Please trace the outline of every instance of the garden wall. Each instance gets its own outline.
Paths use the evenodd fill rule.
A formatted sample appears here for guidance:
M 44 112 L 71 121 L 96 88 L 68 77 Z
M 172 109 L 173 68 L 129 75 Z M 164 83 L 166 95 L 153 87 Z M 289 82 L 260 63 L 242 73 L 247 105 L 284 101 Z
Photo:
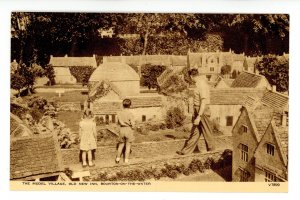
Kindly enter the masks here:
M 59 111 L 80 111 L 82 110 L 81 106 L 81 102 L 57 102 L 57 107 Z
M 175 152 L 179 150 L 184 146 L 185 140 L 183 139 L 181 140 L 171 140 L 154 142 L 150 142 L 134 143 L 132 146 L 132 151 L 131 158 L 138 159 L 152 159 L 156 157 L 168 155 L 175 155 Z M 114 160 L 116 153 L 116 146 L 103 146 L 97 148 L 96 155 L 96 160 L 101 161 Z M 68 167 L 68 166 L 79 163 L 79 149 L 62 149 L 62 158 L 64 166 Z M 219 149 L 222 153 L 226 149 L 232 149 L 232 141 L 231 136 L 219 136 L 215 138 L 215 145 L 217 150 Z M 200 148 L 200 152 L 206 152 L 205 142 L 202 137 L 199 142 Z

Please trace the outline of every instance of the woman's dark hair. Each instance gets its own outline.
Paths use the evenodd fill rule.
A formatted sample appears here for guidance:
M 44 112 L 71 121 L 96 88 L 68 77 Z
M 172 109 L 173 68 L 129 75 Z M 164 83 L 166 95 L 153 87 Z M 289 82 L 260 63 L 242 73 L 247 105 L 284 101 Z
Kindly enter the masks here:
M 129 108 L 131 105 L 131 100 L 129 99 L 124 99 L 123 102 L 123 107 L 125 108 Z
M 192 68 L 194 69 L 190 69 L 188 72 L 189 76 L 195 76 L 199 74 L 198 69 Z
M 92 117 L 93 115 L 91 110 L 90 109 L 86 109 L 83 114 L 84 119 L 85 118 L 88 117 Z

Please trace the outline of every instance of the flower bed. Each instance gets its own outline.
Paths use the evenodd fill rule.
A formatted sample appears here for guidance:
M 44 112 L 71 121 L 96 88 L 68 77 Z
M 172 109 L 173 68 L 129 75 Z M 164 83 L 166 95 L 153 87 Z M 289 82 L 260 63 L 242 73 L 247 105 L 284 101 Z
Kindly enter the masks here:
M 154 167 L 149 168 L 145 169 L 135 169 L 127 171 L 119 171 L 110 174 L 106 172 L 100 172 L 95 176 L 84 179 L 87 181 L 136 181 L 155 180 L 159 180 L 162 178 L 167 178 L 176 179 L 178 176 L 183 175 L 187 176 L 192 175 L 198 173 L 203 173 L 207 170 L 219 170 L 227 168 L 231 166 L 232 156 L 231 151 L 225 150 L 221 157 L 217 161 L 210 157 L 207 158 L 205 162 L 203 162 L 199 159 L 194 159 L 188 164 L 173 164 L 165 163 L 162 168 Z

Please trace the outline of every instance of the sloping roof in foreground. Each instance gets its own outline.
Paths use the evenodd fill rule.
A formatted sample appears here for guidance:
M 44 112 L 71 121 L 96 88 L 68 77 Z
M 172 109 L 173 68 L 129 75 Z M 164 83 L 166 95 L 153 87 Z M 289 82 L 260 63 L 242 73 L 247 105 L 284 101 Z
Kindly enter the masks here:
M 57 140 L 53 135 L 43 134 L 45 135 L 36 135 L 27 137 L 13 138 L 11 140 L 10 147 L 10 179 L 23 179 L 41 175 L 56 173 L 62 171 L 62 166 L 61 161 L 60 150 L 58 145 Z

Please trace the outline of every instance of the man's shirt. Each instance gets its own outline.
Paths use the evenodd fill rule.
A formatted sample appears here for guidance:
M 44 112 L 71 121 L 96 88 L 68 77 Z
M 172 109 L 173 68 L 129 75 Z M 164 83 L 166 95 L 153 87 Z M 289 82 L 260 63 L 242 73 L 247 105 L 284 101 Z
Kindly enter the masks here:
M 200 106 L 201 104 L 202 99 L 206 99 L 207 100 L 206 103 L 210 104 L 210 95 L 209 86 L 205 78 L 201 78 L 199 77 L 196 81 L 196 88 L 194 90 L 194 97 L 193 102 L 194 106 Z

